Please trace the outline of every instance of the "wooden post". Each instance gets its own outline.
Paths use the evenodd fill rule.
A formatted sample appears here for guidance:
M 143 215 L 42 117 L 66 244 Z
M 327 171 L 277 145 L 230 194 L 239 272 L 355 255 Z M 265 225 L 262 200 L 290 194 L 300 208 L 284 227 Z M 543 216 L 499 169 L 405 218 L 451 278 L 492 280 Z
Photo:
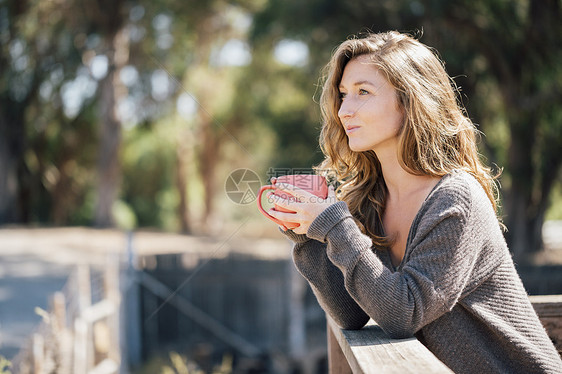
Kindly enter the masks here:
M 351 374 L 352 371 L 335 336 L 329 321 L 327 321 L 327 326 L 328 360 L 328 366 L 330 374 Z
M 290 297 L 288 305 L 289 321 L 289 347 L 291 357 L 300 361 L 306 357 L 306 335 L 305 312 L 304 300 L 306 295 L 307 285 L 304 279 L 298 272 L 292 262 L 288 260 L 289 286 Z
M 74 361 L 74 366 L 73 374 L 86 374 L 89 368 L 88 363 L 88 325 L 85 321 L 80 318 L 76 318 L 74 322 L 74 355 L 73 353 Z
M 120 305 L 121 339 L 121 348 L 122 355 L 121 366 L 121 374 L 129 373 L 128 366 L 137 366 L 142 362 L 141 309 L 141 305 L 140 298 L 141 288 L 137 279 L 138 263 L 133 243 L 133 233 L 129 232 L 127 236 L 127 265 L 121 273 L 120 286 L 123 299 Z
M 121 359 L 120 354 L 119 329 L 119 308 L 121 296 L 120 297 L 119 280 L 119 260 L 117 256 L 113 256 L 107 259 L 109 260 L 106 266 L 105 279 L 104 277 L 105 298 L 115 305 L 115 311 L 111 316 L 107 318 L 107 326 L 109 330 L 109 349 L 107 357 L 117 363 L 120 363 Z
M 33 367 L 35 374 L 43 374 L 44 358 L 44 337 L 40 334 L 34 334 L 33 337 L 32 347 Z
M 139 327 L 143 328 L 143 333 L 144 337 L 141 342 L 142 346 L 141 351 L 144 355 L 149 355 L 155 352 L 159 344 L 159 322 L 158 315 L 153 315 L 153 312 L 160 307 L 160 302 L 157 296 L 152 292 L 144 287 L 142 289 L 142 309 L 143 307 L 142 316 L 143 318 Z M 162 301 L 169 293 L 163 296 Z M 140 275 L 144 277 L 144 274 Z M 142 281 L 142 278 L 138 279 Z
M 66 329 L 67 325 L 66 320 L 66 299 L 64 293 L 59 291 L 54 293 L 51 300 L 52 309 L 54 318 L 54 322 L 56 323 L 58 329 L 62 330 Z
M 86 321 L 82 320 L 82 314 L 87 308 L 91 306 L 92 300 L 90 270 L 89 266 L 85 264 L 81 264 L 77 268 L 76 278 L 78 295 L 78 316 L 74 322 L 75 336 L 75 354 L 74 358 L 75 362 L 75 369 L 78 364 L 78 370 L 83 370 L 84 374 L 89 368 L 93 367 L 94 354 L 93 349 L 92 329 L 90 329 Z M 75 371 L 73 372 L 76 374 L 82 373 L 82 371 Z M 83 360 L 83 363 L 76 363 L 77 360 Z
M 77 267 L 76 272 L 76 277 L 78 297 L 78 312 L 80 313 L 84 310 L 91 305 L 92 296 L 91 289 L 90 269 L 88 265 L 82 264 Z
M 53 323 L 52 327 L 53 327 L 54 334 L 58 342 L 58 351 L 59 365 L 57 371 L 58 374 L 69 374 L 73 372 L 71 371 L 72 365 L 72 341 L 69 329 L 67 325 L 66 298 L 63 292 L 56 292 L 53 296 L 51 300 Z

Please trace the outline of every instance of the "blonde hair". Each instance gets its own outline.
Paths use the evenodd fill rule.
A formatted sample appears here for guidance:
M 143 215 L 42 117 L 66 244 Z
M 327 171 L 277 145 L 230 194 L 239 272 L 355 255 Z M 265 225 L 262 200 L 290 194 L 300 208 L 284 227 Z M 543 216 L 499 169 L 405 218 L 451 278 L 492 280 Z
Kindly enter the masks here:
M 384 234 L 382 222 L 387 192 L 379 161 L 374 151 L 354 152 L 349 148 L 347 136 L 337 114 L 341 104 L 339 86 L 346 64 L 358 56 L 366 55 L 372 64 L 382 72 L 396 91 L 400 108 L 403 112 L 404 122 L 399 134 L 399 160 L 402 167 L 412 174 L 441 177 L 455 170 L 463 170 L 473 175 L 483 187 L 495 210 L 497 210 L 498 191 L 495 179 L 490 170 L 481 162 L 476 143 L 478 132 L 471 120 L 465 115 L 456 95 L 456 86 L 445 70 L 442 62 L 428 47 L 408 35 L 392 31 L 346 40 L 336 49 L 325 69 L 325 80 L 320 101 L 323 123 L 320 138 L 320 145 L 325 157 L 324 161 L 316 167 L 318 173 L 331 177 L 339 183 L 338 193 L 341 199 L 347 203 L 351 212 L 364 232 L 370 236 L 376 248 L 388 248 L 392 242 Z

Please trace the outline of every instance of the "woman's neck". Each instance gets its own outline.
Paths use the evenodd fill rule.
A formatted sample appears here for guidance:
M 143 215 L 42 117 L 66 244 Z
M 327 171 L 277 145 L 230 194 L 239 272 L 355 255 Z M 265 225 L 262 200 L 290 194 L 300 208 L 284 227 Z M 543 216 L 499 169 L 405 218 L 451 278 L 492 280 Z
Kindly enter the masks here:
M 418 175 L 412 174 L 405 170 L 400 163 L 396 152 L 389 152 L 381 154 L 377 153 L 380 162 L 383 175 L 389 195 L 388 197 L 395 200 L 402 200 L 402 198 L 407 197 L 417 192 L 425 191 L 429 187 L 433 187 L 439 179 L 426 175 Z

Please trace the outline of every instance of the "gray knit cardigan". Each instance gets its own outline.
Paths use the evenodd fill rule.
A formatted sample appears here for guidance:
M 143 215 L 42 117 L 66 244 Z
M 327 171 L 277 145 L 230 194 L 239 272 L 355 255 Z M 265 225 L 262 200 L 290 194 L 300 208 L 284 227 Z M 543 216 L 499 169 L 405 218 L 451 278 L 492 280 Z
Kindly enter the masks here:
M 370 238 L 361 232 L 343 201 L 330 206 L 316 218 L 305 235 L 298 235 L 291 231 L 284 233 L 294 242 L 293 259 L 298 270 L 309 282 L 322 308 L 344 329 L 360 329 L 372 317 L 388 335 L 395 338 L 416 336 L 443 362 L 458 373 L 562 373 L 562 361 L 535 313 L 515 268 L 490 201 L 475 178 L 464 172 L 454 172 L 443 177 L 424 201 L 411 226 L 403 260 L 397 268 L 392 265 L 388 252 L 374 250 Z

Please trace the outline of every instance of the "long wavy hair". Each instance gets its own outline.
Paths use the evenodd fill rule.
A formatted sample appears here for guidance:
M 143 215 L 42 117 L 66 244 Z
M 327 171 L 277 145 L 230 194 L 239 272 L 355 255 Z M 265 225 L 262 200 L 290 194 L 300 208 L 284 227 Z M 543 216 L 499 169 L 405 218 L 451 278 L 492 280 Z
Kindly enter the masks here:
M 463 170 L 474 176 L 482 186 L 494 208 L 497 212 L 498 188 L 490 169 L 481 162 L 477 147 L 478 130 L 467 116 L 456 94 L 458 90 L 454 82 L 447 73 L 442 62 L 432 50 L 411 36 L 392 31 L 387 33 L 368 34 L 363 37 L 346 40 L 336 49 L 324 70 L 324 81 L 320 102 L 323 123 L 320 138 L 320 145 L 325 157 L 324 161 L 316 167 L 316 172 L 336 181 L 339 198 L 347 203 L 352 214 L 363 231 L 372 238 L 375 247 L 381 249 L 388 248 L 392 242 L 384 233 L 382 222 L 387 196 L 387 189 L 382 173 L 380 163 L 374 151 L 355 152 L 350 149 L 347 137 L 338 115 L 341 104 L 339 87 L 346 64 L 357 56 L 367 55 L 371 63 L 384 74 L 397 93 L 399 106 L 403 113 L 404 121 L 400 130 L 398 158 L 402 167 L 411 174 L 441 177 L 455 170 Z

